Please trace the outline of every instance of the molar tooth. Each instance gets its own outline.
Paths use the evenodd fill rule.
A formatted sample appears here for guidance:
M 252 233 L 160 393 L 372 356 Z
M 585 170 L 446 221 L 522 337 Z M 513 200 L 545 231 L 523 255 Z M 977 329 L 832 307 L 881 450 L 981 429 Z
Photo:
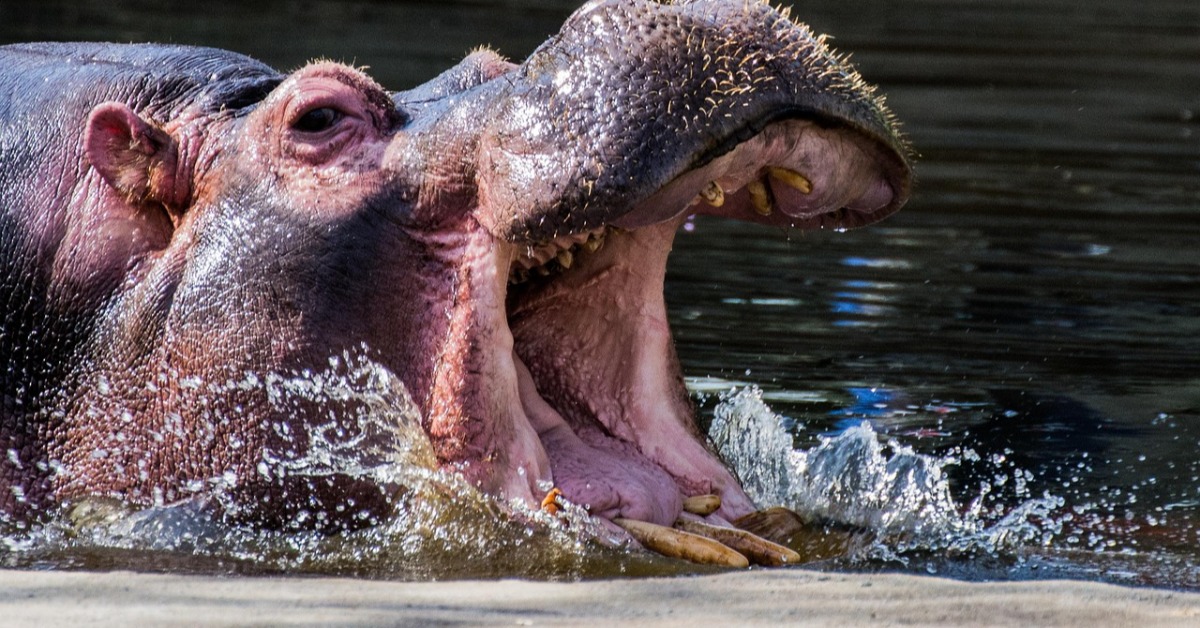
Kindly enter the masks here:
M 772 166 L 767 168 L 768 174 L 772 177 L 784 184 L 799 191 L 804 194 L 808 194 L 812 192 L 812 184 L 810 180 L 800 173 L 790 169 Z
M 537 274 L 542 277 L 546 277 L 550 275 L 550 271 L 547 267 L 543 265 L 544 266 L 539 266 L 534 269 Z
M 570 250 L 562 250 L 556 255 L 556 259 L 561 266 L 565 269 L 569 269 L 573 263 L 573 255 Z
M 710 205 L 714 207 L 721 207 L 724 202 L 724 192 L 718 182 L 713 179 L 700 193 L 703 199 Z
M 767 188 L 761 180 L 756 180 L 748 183 L 746 187 L 753 207 L 757 213 L 763 216 L 770 216 L 773 211 L 773 203 Z

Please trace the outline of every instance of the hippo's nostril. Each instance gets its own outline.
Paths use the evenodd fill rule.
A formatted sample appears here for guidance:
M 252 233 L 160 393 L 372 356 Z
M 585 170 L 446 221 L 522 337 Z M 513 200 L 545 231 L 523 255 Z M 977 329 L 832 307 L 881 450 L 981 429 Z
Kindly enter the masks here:
M 396 107 L 392 110 L 390 115 L 391 131 L 398 130 L 408 125 L 412 121 L 412 116 L 404 106 L 397 102 Z

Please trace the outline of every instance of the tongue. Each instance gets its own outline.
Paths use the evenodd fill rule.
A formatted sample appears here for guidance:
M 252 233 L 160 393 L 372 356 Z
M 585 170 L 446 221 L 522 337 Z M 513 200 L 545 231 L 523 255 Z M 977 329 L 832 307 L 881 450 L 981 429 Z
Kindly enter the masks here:
M 550 460 L 553 479 L 567 501 L 583 506 L 590 514 L 608 519 L 619 517 L 651 522 L 669 526 L 677 519 L 682 508 L 682 496 L 678 487 L 668 473 L 639 453 L 633 445 L 607 435 L 598 424 L 582 426 L 575 430 L 543 399 L 527 367 L 514 352 L 521 402 L 527 417 L 539 436 Z

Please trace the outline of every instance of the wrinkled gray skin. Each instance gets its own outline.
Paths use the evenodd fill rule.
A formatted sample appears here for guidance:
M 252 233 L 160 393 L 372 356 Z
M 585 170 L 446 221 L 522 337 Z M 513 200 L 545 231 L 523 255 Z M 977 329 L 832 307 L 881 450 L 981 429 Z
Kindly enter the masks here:
M 233 514 L 267 525 L 357 526 L 383 514 L 394 489 L 337 472 L 316 478 L 288 472 L 288 462 L 304 457 L 314 433 L 349 444 L 362 435 L 352 399 L 279 402 L 254 383 L 270 375 L 324 370 L 331 356 L 365 354 L 401 379 L 418 408 L 438 462 L 496 496 L 537 505 L 552 485 L 602 519 L 625 517 L 671 524 L 687 495 L 718 493 L 724 500 L 713 520 L 732 520 L 756 508 L 698 434 L 668 330 L 661 285 L 674 231 L 689 213 L 710 213 L 791 229 L 856 227 L 897 211 L 910 191 L 905 148 L 873 91 L 809 32 L 761 4 L 710 0 L 661 5 L 641 0 L 589 2 L 519 67 L 482 51 L 422 87 L 391 95 L 353 68 L 321 62 L 286 76 L 240 55 L 209 49 L 91 44 L 35 44 L 0 48 L 0 267 L 2 411 L 0 437 L 0 510 L 21 521 L 79 495 L 113 495 L 135 503 L 171 502 L 218 482 L 227 488 Z M 770 166 L 804 174 L 810 192 L 767 175 Z M 715 180 L 725 192 L 722 204 L 697 196 Z M 770 205 L 752 202 L 748 188 L 762 181 Z

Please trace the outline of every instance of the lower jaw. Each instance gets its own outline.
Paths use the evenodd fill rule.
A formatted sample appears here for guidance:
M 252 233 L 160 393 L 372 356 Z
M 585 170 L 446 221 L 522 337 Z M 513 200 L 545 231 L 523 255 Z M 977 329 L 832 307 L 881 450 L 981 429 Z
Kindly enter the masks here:
M 569 500 L 594 500 L 592 513 L 609 518 L 623 516 L 671 524 L 679 513 L 682 496 L 712 493 L 728 495 L 722 514 L 730 519 L 745 514 L 754 508 L 735 481 L 705 445 L 695 425 L 693 407 L 683 382 L 669 331 L 663 294 L 666 262 L 680 219 L 609 236 L 603 249 L 577 260 L 570 270 L 557 277 L 517 288 L 509 299 L 509 318 L 519 370 L 529 376 L 521 380 L 521 397 L 526 411 L 545 445 L 555 480 Z

